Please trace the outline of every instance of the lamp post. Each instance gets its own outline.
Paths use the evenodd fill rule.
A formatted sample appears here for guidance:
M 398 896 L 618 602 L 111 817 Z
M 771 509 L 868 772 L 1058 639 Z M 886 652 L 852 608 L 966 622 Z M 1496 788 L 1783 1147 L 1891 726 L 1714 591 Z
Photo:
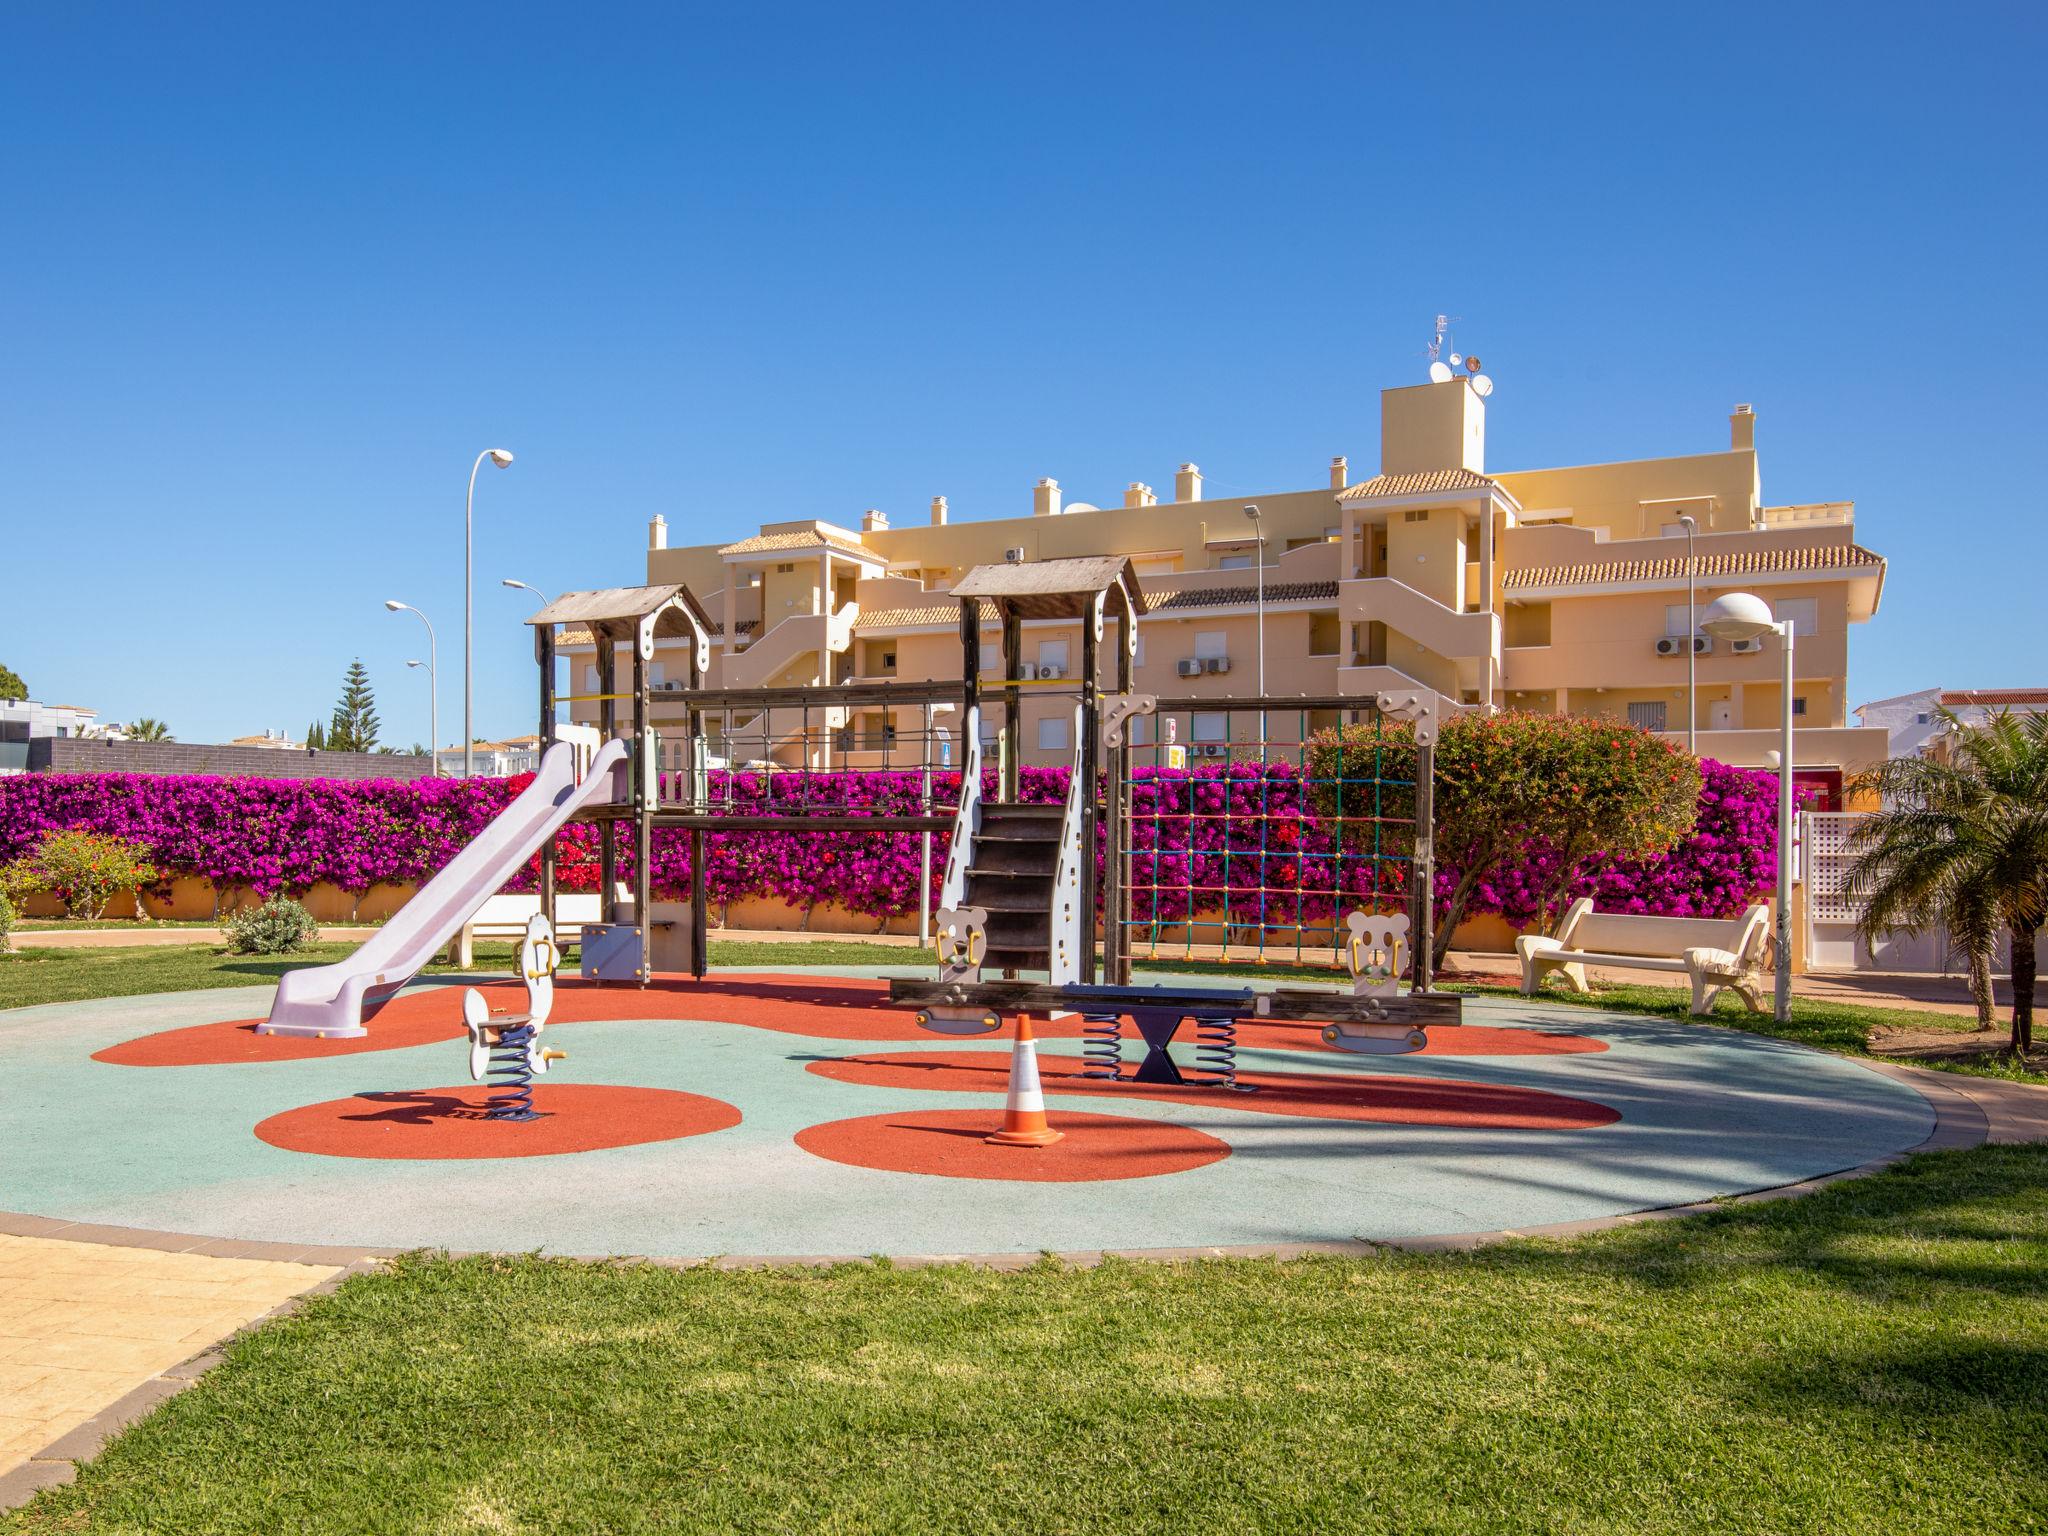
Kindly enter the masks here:
M 1751 593 L 1737 592 L 1721 595 L 1708 608 L 1700 626 L 1707 634 L 1733 642 L 1757 639 L 1767 632 L 1779 635 L 1783 664 L 1781 707 L 1781 742 L 1779 754 L 1777 909 L 1775 916 L 1775 965 L 1774 1018 L 1782 1024 L 1789 1019 L 1791 960 L 1791 923 L 1790 918 L 1794 735 L 1794 621 L 1776 619 L 1767 603 Z
M 1264 625 L 1263 580 L 1266 546 L 1261 509 L 1255 504 L 1248 504 L 1242 509 L 1252 525 L 1257 541 L 1257 582 L 1256 629 L 1257 679 L 1260 702 L 1260 740 L 1263 747 L 1266 738 Z
M 430 687 L 430 750 L 434 776 L 440 776 L 438 753 L 438 706 L 437 643 L 433 626 L 424 613 L 411 605 L 395 600 L 387 600 L 385 606 L 391 612 L 413 612 L 426 626 L 430 642 L 428 666 Z M 407 666 L 418 666 L 419 662 L 409 661 Z
M 1697 661 L 1696 638 L 1698 632 L 1696 612 L 1696 564 L 1694 556 L 1694 540 L 1697 529 L 1696 519 L 1685 513 L 1677 519 L 1684 528 L 1687 542 L 1687 562 L 1688 622 L 1686 638 L 1687 652 L 1687 751 L 1697 757 Z
M 508 450 L 493 448 L 478 454 L 469 478 L 465 512 L 464 715 L 463 776 L 468 779 L 473 773 L 473 499 L 477 475 L 486 459 L 501 469 L 513 463 L 514 455 Z
M 533 594 L 545 606 L 551 601 L 546 594 L 526 583 L 515 579 L 506 578 L 500 583 L 507 588 L 523 590 Z

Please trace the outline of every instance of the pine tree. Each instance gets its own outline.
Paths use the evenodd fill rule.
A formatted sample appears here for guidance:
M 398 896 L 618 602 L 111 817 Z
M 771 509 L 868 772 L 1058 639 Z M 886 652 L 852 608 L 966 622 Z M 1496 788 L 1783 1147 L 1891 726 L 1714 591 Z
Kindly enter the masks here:
M 365 669 L 359 658 L 352 662 L 344 677 L 343 691 L 324 735 L 324 749 L 333 751 L 372 752 L 377 748 L 380 722 L 375 711 L 374 695 Z

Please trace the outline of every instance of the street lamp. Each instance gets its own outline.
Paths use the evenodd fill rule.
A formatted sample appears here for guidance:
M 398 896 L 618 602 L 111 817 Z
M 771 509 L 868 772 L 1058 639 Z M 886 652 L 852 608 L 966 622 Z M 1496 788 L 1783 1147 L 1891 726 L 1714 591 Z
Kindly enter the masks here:
M 465 513 L 465 595 L 463 776 L 469 779 L 473 774 L 473 500 L 477 475 L 486 459 L 501 469 L 513 463 L 514 455 L 508 450 L 493 448 L 478 454 L 469 479 Z
M 1776 633 L 1781 641 L 1783 668 L 1781 707 L 1781 743 L 1779 751 L 1778 849 L 1774 1016 L 1780 1024 L 1789 1020 L 1791 949 L 1790 907 L 1794 744 L 1794 621 L 1776 619 L 1767 603 L 1750 593 L 1736 592 L 1720 596 L 1708 608 L 1700 626 L 1709 635 L 1732 642 L 1756 640 L 1766 633 Z
M 1257 537 L 1257 679 L 1260 702 L 1260 741 L 1264 744 L 1266 732 L 1264 650 L 1263 572 L 1267 540 L 1263 530 L 1262 512 L 1256 504 L 1248 504 L 1242 510 L 1250 521 Z
M 1696 521 L 1689 513 L 1678 517 L 1678 523 L 1684 527 L 1687 543 L 1687 561 L 1688 623 L 1686 636 L 1688 709 L 1687 748 L 1689 754 L 1697 756 L 1697 668 L 1696 565 L 1694 555 L 1694 540 L 1697 529 Z
M 530 592 L 539 599 L 542 605 L 546 606 L 550 600 L 546 594 L 526 583 L 515 579 L 506 578 L 500 583 L 507 588 L 523 590 Z
M 428 666 L 430 687 L 430 744 L 434 775 L 439 777 L 438 740 L 438 710 L 437 643 L 433 626 L 424 613 L 408 604 L 395 600 L 386 600 L 386 609 L 395 612 L 413 612 L 426 626 L 430 643 Z M 416 661 L 408 661 L 408 667 L 415 667 L 420 664 Z

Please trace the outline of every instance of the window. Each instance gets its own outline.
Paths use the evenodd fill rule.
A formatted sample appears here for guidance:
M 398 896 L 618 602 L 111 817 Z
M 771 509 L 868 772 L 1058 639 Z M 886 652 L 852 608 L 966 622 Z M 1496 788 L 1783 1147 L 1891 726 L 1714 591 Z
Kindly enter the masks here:
M 1688 631 L 1688 609 L 1686 604 L 1667 605 L 1665 633 L 1667 637 L 1684 637 Z M 1701 603 L 1694 614 L 1703 613 L 1706 605 Z
M 1411 523 L 1422 523 L 1428 521 L 1430 514 L 1428 509 L 1407 510 L 1404 514 L 1404 522 Z
M 990 713 L 982 713 L 979 719 L 979 733 L 981 742 L 984 747 L 990 747 L 998 743 L 1000 735 L 1000 726 L 998 720 Z
M 1037 651 L 1037 664 L 1042 668 L 1050 666 L 1065 671 L 1069 665 L 1069 641 L 1061 640 L 1040 640 Z
M 1001 666 L 1001 648 L 999 643 L 985 639 L 980 641 L 977 667 L 980 673 L 985 674 L 999 671 Z
M 1627 706 L 1627 716 L 1629 724 L 1652 731 L 1662 732 L 1666 729 L 1667 705 L 1661 701 L 1632 703 Z
M 1914 724 L 1923 726 L 1931 723 L 1931 717 L 1929 713 L 1922 712 L 1915 715 L 1914 720 Z
M 1195 637 L 1194 654 L 1199 659 L 1219 659 L 1227 656 L 1227 634 L 1223 632 L 1198 632 Z
M 656 661 L 649 664 L 647 680 L 651 686 L 658 687 L 666 683 L 666 672 L 665 663 Z
M 1222 712 L 1201 712 L 1193 715 L 1191 721 L 1191 739 L 1196 742 L 1224 742 L 1229 739 L 1227 714 Z
M 1146 659 L 1146 637 L 1141 630 L 1136 636 L 1133 666 L 1144 666 Z
M 1804 696 L 1794 696 L 1792 703 L 1792 713 L 1796 718 L 1806 715 L 1808 701 Z
M 1250 569 L 1253 565 L 1253 557 L 1248 553 L 1235 553 L 1218 556 L 1215 569 L 1228 570 Z
M 1128 718 L 1126 722 L 1127 740 L 1130 746 L 1137 747 L 1147 745 L 1151 739 L 1151 717 L 1142 715 L 1135 715 Z
M 1044 750 L 1059 750 L 1068 747 L 1068 722 L 1063 716 L 1050 716 L 1039 721 L 1037 731 L 1037 746 Z
M 1818 602 L 1815 597 L 1801 598 L 1785 598 L 1772 605 L 1773 616 L 1781 622 L 1789 619 L 1794 622 L 1794 636 L 1807 636 L 1817 632 L 1818 622 Z
M 599 668 L 593 664 L 587 666 L 585 672 L 585 690 L 594 693 L 600 686 L 600 677 Z
M 792 573 L 795 567 L 793 563 L 780 563 L 775 568 L 777 573 L 782 574 Z

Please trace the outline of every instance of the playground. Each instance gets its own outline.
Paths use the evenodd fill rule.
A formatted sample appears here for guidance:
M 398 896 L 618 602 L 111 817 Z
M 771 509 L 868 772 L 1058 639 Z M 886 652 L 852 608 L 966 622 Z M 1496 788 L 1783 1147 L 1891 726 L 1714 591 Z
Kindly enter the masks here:
M 1283 1250 L 1539 1231 L 1772 1189 L 1888 1160 L 1930 1141 L 1938 1114 L 1920 1090 L 1861 1065 L 1756 1035 L 1514 999 L 1465 999 L 1432 986 L 1435 753 L 1443 700 L 1411 689 L 1362 698 L 1159 699 L 1131 687 L 1143 588 L 1128 560 L 1090 557 L 977 567 L 959 581 L 961 681 L 725 690 L 709 687 L 709 615 L 682 585 L 568 593 L 531 616 L 546 756 L 532 782 L 369 940 L 342 960 L 284 972 L 264 1012 L 242 991 L 110 999 L 8 1011 L 0 1027 L 13 1207 L 34 1218 L 309 1248 L 494 1250 L 672 1258 Z M 750 830 L 857 831 L 877 824 L 831 756 L 854 706 L 891 718 L 878 769 L 923 786 L 886 824 L 935 840 L 937 967 L 712 973 L 707 962 L 706 835 Z M 1323 958 L 1275 983 L 1145 972 L 1143 963 L 1205 927 Z M 515 979 L 479 986 L 416 977 L 492 903 L 526 910 Z M 1757 907 L 1746 922 L 1651 919 L 1651 940 L 1718 966 L 1694 1001 L 1725 984 L 1752 998 Z M 579 822 L 595 836 L 596 918 L 562 930 L 562 839 Z M 1065 781 L 1021 772 L 1027 710 L 1071 726 Z M 1042 677 L 1022 659 L 1026 625 L 1079 623 L 1079 669 Z M 557 694 L 556 646 L 567 631 L 604 641 L 584 693 Z M 660 643 L 684 649 L 686 680 L 655 691 L 650 665 Z M 1220 725 L 1223 762 L 1190 769 L 1197 717 Z M 930 785 L 958 745 L 957 799 L 935 804 Z M 532 896 L 499 894 L 534 873 Z
M 1079 1020 L 1040 1022 L 1037 1054 L 1056 1145 L 1026 1150 L 985 1144 L 1002 1122 L 1011 1054 L 1006 1037 L 939 1040 L 868 975 L 727 972 L 630 989 L 561 985 L 546 1036 L 568 1056 L 532 1088 L 540 1120 L 507 1124 L 484 1119 L 485 1089 L 469 1080 L 458 985 L 421 982 L 389 1005 L 360 1040 L 326 1042 L 258 1034 L 247 989 L 10 1010 L 0 1027 L 12 1207 L 63 1220 L 283 1244 L 664 1256 L 1011 1255 L 1050 1251 L 1279 1248 L 1543 1228 L 1780 1186 L 1891 1157 L 1928 1139 L 1936 1116 L 1919 1091 L 1853 1062 L 1740 1032 L 1512 999 L 1467 1000 L 1465 1018 L 1412 1055 L 1361 1057 L 1326 1046 L 1311 1026 L 1250 1023 L 1239 1038 L 1239 1081 L 1257 1092 L 1084 1079 Z M 507 982 L 481 989 L 497 1010 L 517 1011 L 521 989 Z

